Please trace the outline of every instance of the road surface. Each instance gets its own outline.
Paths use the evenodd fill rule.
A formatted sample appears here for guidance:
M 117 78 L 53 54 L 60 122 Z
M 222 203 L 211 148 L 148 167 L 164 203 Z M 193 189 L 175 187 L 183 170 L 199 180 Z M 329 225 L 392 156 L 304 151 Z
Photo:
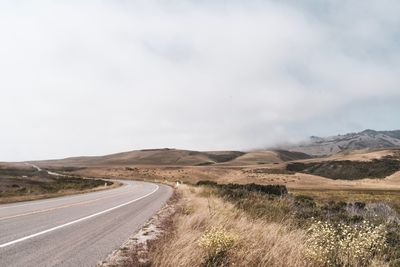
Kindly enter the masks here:
M 142 182 L 124 181 L 124 185 L 114 189 L 92 193 L 57 198 L 10 204 L 0 205 L 0 266 L 94 266 L 100 261 L 106 258 L 109 253 L 118 248 L 150 218 L 161 208 L 172 194 L 172 189 L 168 186 Z

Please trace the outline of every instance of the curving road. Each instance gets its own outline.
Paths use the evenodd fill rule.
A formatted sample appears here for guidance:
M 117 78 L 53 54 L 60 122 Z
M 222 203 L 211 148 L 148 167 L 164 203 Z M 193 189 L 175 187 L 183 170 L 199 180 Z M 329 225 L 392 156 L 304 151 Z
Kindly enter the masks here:
M 43 200 L 0 205 L 0 266 L 94 266 L 115 249 L 119 247 L 165 204 L 173 192 L 169 186 L 142 182 L 122 181 L 124 185 L 118 188 L 105 191 Z

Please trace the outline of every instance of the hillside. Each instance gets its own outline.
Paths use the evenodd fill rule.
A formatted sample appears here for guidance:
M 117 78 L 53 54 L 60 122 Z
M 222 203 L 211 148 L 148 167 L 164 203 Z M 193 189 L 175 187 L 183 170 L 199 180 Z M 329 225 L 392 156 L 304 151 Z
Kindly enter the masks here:
M 229 151 L 205 151 L 205 152 L 185 150 L 171 149 L 153 149 L 132 151 L 102 156 L 86 157 L 76 157 L 57 160 L 36 161 L 35 164 L 44 167 L 67 167 L 116 166 L 146 165 L 165 166 L 196 166 L 219 165 L 229 165 L 233 166 L 265 164 L 281 163 L 285 161 L 299 159 L 306 159 L 311 157 L 302 153 L 294 153 L 286 151 L 263 151 L 251 152 Z
M 311 137 L 309 141 L 298 145 L 288 147 L 284 147 L 284 149 L 295 152 L 300 152 L 316 156 L 334 155 L 335 154 L 341 152 L 365 149 L 372 149 L 395 148 L 400 147 L 400 130 L 390 131 L 382 131 L 367 130 L 357 133 L 352 133 L 328 137 Z
M 231 160 L 244 154 L 243 152 L 233 151 L 201 152 L 195 151 L 170 149 L 166 148 L 164 149 L 156 149 L 140 150 L 120 153 L 102 156 L 82 157 L 75 157 L 58 160 L 37 161 L 36 163 L 42 166 L 73 166 L 77 167 L 82 166 L 113 166 L 136 165 L 180 165 L 184 166 L 201 165 L 208 165 Z

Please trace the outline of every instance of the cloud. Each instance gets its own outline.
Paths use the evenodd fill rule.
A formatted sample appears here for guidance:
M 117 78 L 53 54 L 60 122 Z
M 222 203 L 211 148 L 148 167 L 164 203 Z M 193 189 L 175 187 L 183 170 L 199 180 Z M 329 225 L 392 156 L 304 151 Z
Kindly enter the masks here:
M 400 126 L 396 121 L 381 120 L 399 111 L 395 100 L 400 100 L 399 82 L 400 20 L 396 13 L 400 4 L 396 1 L 329 1 L 317 4 L 311 1 L 114 1 L 39 1 L 34 4 L 28 1 L 8 1 L 0 3 L 0 31 L 2 38 L 0 45 L 0 86 L 3 100 L 0 109 L 2 116 L 1 146 L 0 159 L 17 160 L 107 153 L 149 147 L 175 147 L 193 149 L 247 149 L 265 147 L 281 142 L 298 140 L 312 134 L 331 134 L 343 131 L 377 127 L 395 128 Z M 382 108 L 380 114 L 359 116 L 373 104 L 375 99 L 379 99 L 378 107 L 388 105 L 393 108 Z

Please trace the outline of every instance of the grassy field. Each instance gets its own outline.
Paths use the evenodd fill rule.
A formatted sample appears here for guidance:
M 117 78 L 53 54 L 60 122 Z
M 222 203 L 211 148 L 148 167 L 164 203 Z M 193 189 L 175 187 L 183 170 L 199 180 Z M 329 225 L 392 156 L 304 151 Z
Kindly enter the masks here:
M 73 158 L 61 161 L 41 162 L 51 170 L 71 176 L 58 178 L 25 166 L 17 168 L 0 168 L 0 202 L 22 200 L 95 190 L 105 184 L 101 177 L 159 182 L 175 185 L 178 181 L 184 183 L 175 190 L 175 212 L 162 225 L 163 234 L 157 239 L 149 241 L 143 249 L 132 248 L 127 252 L 130 258 L 125 262 L 125 266 L 283 266 L 354 267 L 379 266 L 395 267 L 400 265 L 400 155 L 398 150 L 392 150 L 339 154 L 323 158 L 309 158 L 299 154 L 266 151 L 249 153 L 225 152 L 214 153 L 172 150 L 165 149 L 128 152 L 103 157 Z M 85 180 L 77 177 L 98 177 L 98 180 Z M 139 260 L 147 257 L 147 263 Z
M 102 179 L 83 179 L 79 177 L 69 176 L 56 176 L 50 175 L 45 171 L 39 171 L 31 167 L 26 166 L 12 167 L 9 166 L 5 167 L 3 166 L 0 170 L 0 203 L 6 203 L 20 201 L 37 199 L 72 194 L 80 192 L 86 192 L 99 189 L 104 187 L 113 185 L 113 182 L 101 180 Z
M 130 251 L 131 258 L 125 262 L 125 266 L 299 266 L 396 266 L 400 263 L 400 227 L 398 213 L 394 212 L 389 204 L 370 198 L 371 202 L 349 201 L 344 203 L 344 197 L 335 201 L 329 198 L 315 198 L 305 192 L 287 193 L 279 187 L 262 187 L 243 185 L 219 185 L 212 183 L 201 183 L 201 186 L 182 185 L 177 190 L 180 196 L 177 206 L 177 211 L 164 227 L 165 233 L 160 239 L 148 243 L 148 262 L 139 264 L 136 260 L 138 256 L 136 250 Z M 387 217 L 390 212 L 396 217 Z
M 177 205 L 179 210 L 164 227 L 165 235 L 156 241 L 148 242 L 148 262 L 142 266 L 375 266 L 400 266 L 400 222 L 399 211 L 400 195 L 398 174 L 382 179 L 369 179 L 353 181 L 336 180 L 315 176 L 287 171 L 279 166 L 229 167 L 166 167 L 134 166 L 136 167 L 87 169 L 80 172 L 99 176 L 106 175 L 119 178 L 166 182 L 183 181 L 187 184 L 176 189 L 182 197 Z M 137 251 L 128 252 L 133 256 L 126 262 L 126 266 L 141 266 L 137 261 Z M 284 192 L 281 186 L 286 186 L 287 194 L 281 194 L 275 192 Z M 280 184 L 274 190 L 268 191 L 274 184 Z M 347 239 L 343 236 L 345 231 L 350 235 Z M 335 244 L 324 250 L 327 244 Z M 256 185 L 247 185 L 253 181 Z
M 386 266 L 391 267 L 400 266 L 400 185 L 399 156 L 397 151 L 380 151 L 363 154 L 335 155 L 334 157 L 317 159 L 304 159 L 295 161 L 297 169 L 287 168 L 291 163 L 274 160 L 270 163 L 259 160 L 266 154 L 253 153 L 241 156 L 231 162 L 217 165 L 199 166 L 168 166 L 146 165 L 104 166 L 89 167 L 71 172 L 83 176 L 141 180 L 174 184 L 178 181 L 185 183 L 176 190 L 180 197 L 176 205 L 177 211 L 163 227 L 164 235 L 160 238 L 147 244 L 148 263 L 138 262 L 138 254 L 144 251 L 129 251 L 131 259 L 126 262 L 126 266 L 287 266 L 347 266 Z
M 182 186 L 178 190 L 181 197 L 178 204 L 179 208 L 177 213 L 173 217 L 166 227 L 167 232 L 162 238 L 150 244 L 149 257 L 150 261 L 142 266 L 228 266 L 232 265 L 239 266 L 304 266 L 301 254 L 303 231 L 294 230 L 289 226 L 252 219 L 232 204 L 217 196 L 212 192 L 199 187 L 187 186 Z M 125 266 L 137 266 L 135 251 L 131 251 L 132 259 L 126 262 Z M 209 247 L 205 244 L 201 246 L 201 240 L 208 231 L 211 242 Z M 286 245 L 282 247 L 274 245 L 279 243 Z M 217 231 L 214 238 L 212 231 Z

